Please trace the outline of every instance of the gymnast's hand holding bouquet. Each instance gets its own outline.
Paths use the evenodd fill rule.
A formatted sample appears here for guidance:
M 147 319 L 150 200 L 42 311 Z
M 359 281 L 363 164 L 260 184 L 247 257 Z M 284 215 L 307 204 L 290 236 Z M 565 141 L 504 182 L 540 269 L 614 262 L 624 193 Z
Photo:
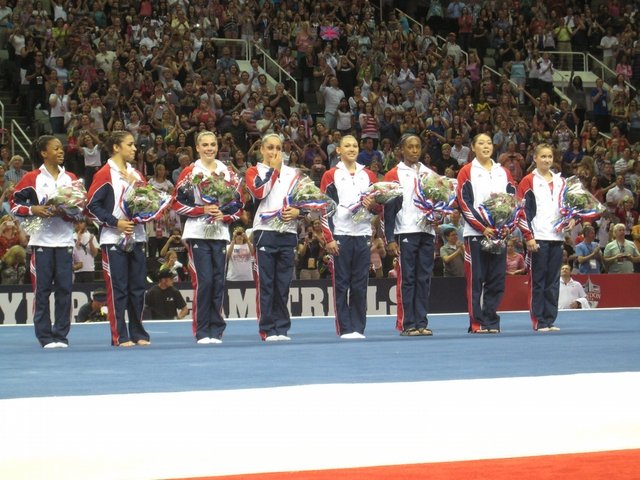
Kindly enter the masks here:
M 573 176 L 567 179 L 561 196 L 560 217 L 555 220 L 553 225 L 557 232 L 572 230 L 574 224 L 584 221 L 592 222 L 599 218 L 607 209 L 588 191 L 584 187 L 579 177 Z
M 73 180 L 68 184 L 62 185 L 56 187 L 54 192 L 49 195 L 44 195 L 38 206 L 32 207 L 33 216 L 28 217 L 22 222 L 21 227 L 27 234 L 31 236 L 39 230 L 49 228 L 49 223 L 45 219 L 51 217 L 59 217 L 68 222 L 73 222 L 81 218 L 86 204 L 86 192 L 82 180 Z
M 215 135 L 210 132 L 202 132 L 198 135 L 196 149 L 200 158 L 181 172 L 174 194 L 174 201 L 173 208 L 179 215 L 188 217 L 184 227 L 183 240 L 230 240 L 228 228 L 229 224 L 239 219 L 243 209 L 242 194 L 243 185 L 240 179 L 231 168 L 223 162 L 215 158 L 217 153 L 217 141 Z
M 146 223 L 160 218 L 170 203 L 171 197 L 169 194 L 141 181 L 137 181 L 127 186 L 121 198 L 121 208 L 127 218 L 135 224 Z M 119 248 L 126 252 L 132 251 L 134 246 L 134 239 L 133 234 L 123 231 L 117 244 Z
M 288 229 L 288 222 L 291 220 L 286 220 L 285 216 L 289 209 L 295 209 L 302 213 L 309 214 L 307 213 L 315 212 L 322 216 L 330 217 L 335 212 L 336 206 L 335 202 L 321 191 L 310 178 L 298 171 L 298 175 L 294 178 L 289 187 L 288 193 L 284 198 L 282 207 L 280 209 L 264 212 L 260 214 L 262 220 L 268 221 L 273 228 L 277 231 L 283 232 Z

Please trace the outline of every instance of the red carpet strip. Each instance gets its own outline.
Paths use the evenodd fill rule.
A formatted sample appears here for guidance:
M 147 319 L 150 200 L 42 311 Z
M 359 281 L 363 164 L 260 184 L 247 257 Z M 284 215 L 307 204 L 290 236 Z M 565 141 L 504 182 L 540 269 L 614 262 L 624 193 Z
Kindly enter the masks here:
M 640 476 L 640 449 L 616 451 L 502 459 L 389 466 L 315 471 L 289 472 L 208 477 L 194 477 L 174 480 L 355 480 L 452 480 L 456 479 L 475 480 L 553 480 L 557 479 L 570 480 L 638 480 Z

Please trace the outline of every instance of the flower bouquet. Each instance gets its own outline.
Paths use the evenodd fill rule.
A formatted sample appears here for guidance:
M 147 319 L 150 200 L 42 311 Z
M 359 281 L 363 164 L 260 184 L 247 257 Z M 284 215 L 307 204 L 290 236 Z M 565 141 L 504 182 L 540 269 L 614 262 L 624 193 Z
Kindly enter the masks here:
M 607 209 L 588 191 L 584 187 L 578 176 L 572 176 L 566 180 L 565 186 L 561 195 L 560 218 L 556 219 L 553 224 L 556 231 L 560 232 L 568 228 L 571 220 L 580 221 L 585 220 L 592 221 L 600 217 Z
M 506 238 L 517 222 L 519 213 L 522 209 L 522 203 L 517 200 L 514 195 L 505 192 L 503 193 L 492 193 L 489 198 L 479 205 L 478 210 L 480 214 L 488 225 L 496 230 L 495 238 L 491 239 L 484 238 L 481 243 L 482 249 L 494 254 L 499 254 L 504 251 L 506 244 Z
M 171 197 L 169 194 L 143 182 L 136 182 L 128 186 L 123 195 L 121 201 L 121 208 L 127 218 L 135 223 L 144 223 L 155 220 L 161 216 L 170 203 Z M 127 253 L 133 250 L 134 244 L 132 235 L 123 232 L 120 238 L 117 246 Z
M 431 225 L 440 222 L 445 215 L 453 211 L 452 205 L 455 199 L 455 192 L 453 184 L 449 178 L 433 172 L 428 174 L 424 173 L 420 175 L 415 184 L 415 191 L 414 204 L 423 214 L 417 222 L 420 227 L 424 230 Z
M 186 189 L 191 189 L 198 194 L 205 205 L 217 205 L 222 213 L 226 215 L 233 213 L 238 210 L 241 206 L 239 190 L 240 183 L 240 179 L 236 174 L 232 173 L 228 181 L 223 174 L 206 174 L 202 172 L 192 174 L 179 188 Z M 199 218 L 198 221 L 205 223 L 205 237 L 213 237 L 220 229 L 220 223 L 215 221 L 212 216 L 208 215 Z
M 61 217 L 66 220 L 72 222 L 81 218 L 87 202 L 86 197 L 86 191 L 82 180 L 76 180 L 67 185 L 58 186 L 52 196 L 45 196 L 42 200 L 40 204 L 49 206 L 55 210 L 56 215 Z M 27 234 L 31 235 L 43 226 L 43 218 L 33 216 L 25 220 L 21 225 L 23 229 Z
M 361 194 L 359 201 L 347 207 L 351 211 L 354 222 L 359 223 L 366 220 L 369 221 L 374 217 L 363 205 L 364 200 L 367 198 L 374 198 L 377 203 L 387 203 L 393 199 L 403 195 L 403 191 L 402 186 L 395 182 L 387 182 L 383 181 L 372 184 L 365 192 Z
M 60 215 L 71 221 L 74 221 L 81 217 L 87 202 L 86 195 L 86 191 L 82 180 L 74 180 L 71 184 L 58 187 L 56 193 L 45 201 L 45 204 L 52 205 L 56 208 Z
M 335 213 L 336 205 L 334 201 L 320 190 L 310 178 L 303 174 L 299 174 L 293 181 L 290 187 L 287 195 L 284 199 L 282 208 L 274 211 L 260 213 L 260 219 L 267 221 L 276 230 L 280 232 L 286 232 L 289 226 L 289 222 L 285 222 L 282 217 L 284 210 L 289 207 L 298 208 L 301 212 L 308 213 L 315 211 L 330 216 Z

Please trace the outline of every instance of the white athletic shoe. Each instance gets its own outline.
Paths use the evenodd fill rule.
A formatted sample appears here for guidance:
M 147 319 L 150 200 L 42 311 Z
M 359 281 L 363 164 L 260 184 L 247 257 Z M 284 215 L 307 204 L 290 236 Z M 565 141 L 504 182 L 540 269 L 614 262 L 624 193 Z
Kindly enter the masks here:
M 58 342 L 51 342 L 43 346 L 44 349 L 53 349 L 60 348 Z
M 267 336 L 264 340 L 266 342 L 275 342 L 280 341 L 280 339 L 278 335 L 269 335 L 271 336 Z
M 291 339 L 291 338 L 285 335 L 278 335 L 278 340 L 281 341 L 290 341 Z
M 209 343 L 212 344 L 219 344 L 223 343 L 221 339 L 215 338 L 213 338 L 213 337 L 209 339 Z
M 200 339 L 195 343 L 200 344 L 210 344 L 212 339 L 208 337 L 205 337 Z
M 366 337 L 358 332 L 351 332 L 353 333 L 344 334 L 339 337 L 342 339 L 362 339 L 366 338 Z
M 57 348 L 68 348 L 68 344 L 67 344 L 63 342 L 56 342 L 57 344 Z

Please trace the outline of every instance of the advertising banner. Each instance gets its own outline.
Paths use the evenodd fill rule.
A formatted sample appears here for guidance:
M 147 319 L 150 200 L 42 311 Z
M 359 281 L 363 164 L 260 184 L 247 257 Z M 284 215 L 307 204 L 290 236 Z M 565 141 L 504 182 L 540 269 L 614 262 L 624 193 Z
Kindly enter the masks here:
M 577 275 L 572 277 L 583 284 L 592 308 L 640 306 L 640 283 L 636 274 L 618 274 L 614 275 Z M 305 281 L 292 282 L 289 299 L 289 307 L 293 316 L 311 317 L 334 316 L 333 292 L 329 280 Z M 432 279 L 429 313 L 462 313 L 467 312 L 465 279 L 436 277 Z M 0 287 L 0 324 L 17 324 L 32 323 L 33 293 L 29 285 Z M 256 298 L 254 282 L 227 282 L 224 310 L 227 319 L 256 318 Z M 368 315 L 377 316 L 396 315 L 396 282 L 392 279 L 371 279 L 368 288 Z M 513 276 L 507 278 L 505 295 L 500 307 L 501 311 L 528 310 L 529 285 L 527 276 Z M 96 284 L 75 284 L 72 296 L 72 322 L 82 305 L 90 301 L 92 291 L 102 285 Z M 190 283 L 176 284 L 190 308 L 193 295 Z M 54 298 L 53 293 L 50 299 L 52 313 Z

